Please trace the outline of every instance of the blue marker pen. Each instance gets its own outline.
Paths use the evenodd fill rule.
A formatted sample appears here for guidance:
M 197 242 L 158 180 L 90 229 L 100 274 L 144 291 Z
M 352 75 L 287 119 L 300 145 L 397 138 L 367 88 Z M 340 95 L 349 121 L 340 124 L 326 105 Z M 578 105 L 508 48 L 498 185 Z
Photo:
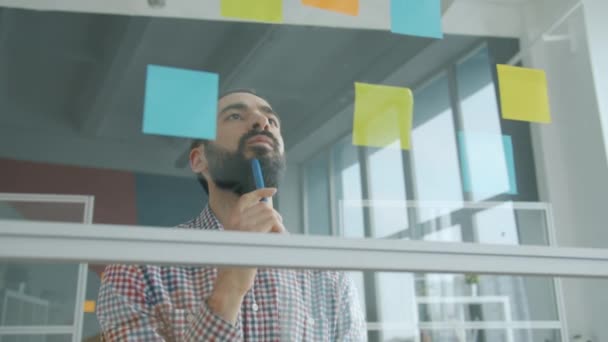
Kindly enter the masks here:
M 255 183 L 256 189 L 266 188 L 265 187 L 264 180 L 259 160 L 255 158 L 251 160 L 251 164 L 253 176 Z M 267 198 L 264 198 L 260 201 L 267 202 Z

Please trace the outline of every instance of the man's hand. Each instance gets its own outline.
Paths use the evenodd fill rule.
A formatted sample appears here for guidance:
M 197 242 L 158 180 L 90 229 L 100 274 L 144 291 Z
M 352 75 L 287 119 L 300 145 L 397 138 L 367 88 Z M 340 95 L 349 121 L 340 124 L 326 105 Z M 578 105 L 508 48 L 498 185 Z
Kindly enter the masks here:
M 228 220 L 225 224 L 225 229 L 230 230 L 269 233 L 267 232 L 284 233 L 285 229 L 282 224 L 282 216 L 267 202 L 260 202 L 264 198 L 272 197 L 278 191 L 274 188 L 262 188 L 246 194 L 241 197 L 234 208 Z
M 264 188 L 243 195 L 236 204 L 224 226 L 226 230 L 265 233 L 285 233 L 286 229 L 283 225 L 281 216 L 268 202 L 261 202 L 261 199 L 271 197 L 277 192 L 275 188 Z M 230 322 L 235 323 L 243 299 L 245 295 L 253 285 L 257 269 L 253 268 L 219 268 L 213 292 L 208 301 L 209 307 L 217 314 Z

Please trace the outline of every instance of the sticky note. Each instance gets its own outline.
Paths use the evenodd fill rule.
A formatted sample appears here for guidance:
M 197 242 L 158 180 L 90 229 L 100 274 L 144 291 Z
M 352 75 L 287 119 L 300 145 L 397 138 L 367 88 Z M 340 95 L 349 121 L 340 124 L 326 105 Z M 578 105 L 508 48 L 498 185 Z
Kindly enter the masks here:
M 458 142 L 461 158 L 461 162 L 463 182 L 463 187 L 465 191 L 473 194 L 474 200 L 480 200 L 502 194 L 507 194 L 516 195 L 518 192 L 512 142 L 512 137 L 504 135 L 478 132 L 458 132 Z
M 84 303 L 84 312 L 87 313 L 94 313 L 96 308 L 96 301 L 92 300 L 86 300 Z
M 405 150 L 410 149 L 413 105 L 414 101 L 411 90 L 407 88 L 361 83 L 355 83 L 355 97 L 353 131 L 353 145 L 376 147 L 384 147 L 400 140 L 400 147 Z
M 359 15 L 359 0 L 302 0 L 302 4 L 327 10 L 355 16 Z
M 441 5 L 440 0 L 391 0 L 391 30 L 393 33 L 433 38 L 442 38 L 443 36 L 441 17 Z
M 504 119 L 542 123 L 550 123 L 551 121 L 547 81 L 544 70 L 525 68 L 506 65 L 497 65 L 497 69 L 502 115 Z
M 218 91 L 219 81 L 219 75 L 214 73 L 154 65 L 148 65 L 147 70 L 143 124 L 143 132 L 147 134 L 154 134 L 170 136 L 213 140 L 216 136 Z
M 221 0 L 221 15 L 225 17 L 232 18 L 274 23 L 283 21 L 283 17 L 282 0 Z
M 509 177 L 509 190 L 508 194 L 514 195 L 518 194 L 518 190 L 516 176 L 515 164 L 513 146 L 512 140 L 511 136 L 504 135 L 503 138 L 503 143 L 505 155 L 507 166 L 507 170 Z

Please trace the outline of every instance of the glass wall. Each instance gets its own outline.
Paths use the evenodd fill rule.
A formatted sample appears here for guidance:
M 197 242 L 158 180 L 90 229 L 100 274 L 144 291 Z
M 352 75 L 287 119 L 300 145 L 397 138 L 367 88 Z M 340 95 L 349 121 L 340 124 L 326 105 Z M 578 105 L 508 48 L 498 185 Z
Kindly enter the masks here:
M 501 116 L 498 105 L 497 80 L 492 67 L 497 60 L 508 59 L 517 52 L 516 46 L 489 40 L 475 46 L 462 56 L 455 56 L 452 62 L 442 66 L 442 71 L 422 82 L 414 91 L 415 100 L 411 151 L 400 150 L 399 141 L 384 148 L 364 148 L 350 145 L 352 135 L 338 140 L 332 146 L 334 166 L 326 172 L 316 171 L 319 177 L 331 172 L 331 180 L 325 189 L 335 188 L 336 207 L 329 206 L 341 220 L 335 233 L 348 237 L 365 237 L 490 244 L 521 245 L 550 245 L 555 228 L 550 225 L 550 206 L 538 202 L 534 166 L 530 158 L 531 146 L 521 146 L 530 140 L 530 124 L 522 122 L 506 122 Z M 561 324 L 557 307 L 559 299 L 553 280 L 545 278 L 441 274 L 357 273 L 358 288 L 364 295 L 368 322 L 400 322 L 398 330 L 370 331 L 370 340 L 403 341 L 415 340 L 418 329 L 426 324 L 435 327 L 455 319 L 476 322 L 510 320 L 527 321 L 552 321 L 557 325 Z M 490 341 L 530 339 L 530 334 L 523 338 L 522 331 L 459 331 L 456 335 L 440 330 L 430 330 L 420 335 L 429 340 L 459 340 Z M 489 298 L 509 298 L 509 315 L 500 308 L 501 304 L 488 302 L 471 303 L 480 293 Z M 558 331 L 534 331 L 536 338 L 561 339 Z M 345 179 L 349 184 L 349 195 L 345 195 Z M 348 167 L 343 167 L 345 154 L 349 159 Z M 514 151 L 514 137 L 520 141 Z
M 0 341 L 66 341 L 79 334 L 81 327 L 80 319 L 84 314 L 82 293 L 79 289 L 83 284 L 82 279 L 85 275 L 86 268 L 78 264 L 61 264 L 49 263 L 42 260 L 38 263 L 10 262 L 0 261 Z M 65 223 L 84 223 L 89 219 L 87 212 L 92 203 L 87 197 L 8 194 L 0 194 L 0 219 L 4 220 L 36 222 L 37 221 Z M 36 329 L 43 333 L 50 333 L 58 327 L 72 334 L 66 335 L 27 335 L 29 329 Z M 16 329 L 23 335 L 12 335 L 1 328 Z
M 84 204 L 0 201 L 0 236 L 22 236 L 13 227 L 43 238 L 57 233 L 56 251 L 66 250 L 79 233 L 71 229 L 105 229 L 96 242 L 116 241 L 84 274 L 77 258 L 65 263 L 8 256 L 0 261 L 0 341 L 96 340 L 101 335 L 99 289 L 112 285 L 104 272 L 114 253 L 129 251 L 133 263 L 163 264 L 149 277 L 129 268 L 143 287 L 145 310 L 138 307 L 128 312 L 165 311 L 161 321 L 187 322 L 189 304 L 207 301 L 219 269 L 193 265 L 168 267 L 162 247 L 145 257 L 125 242 L 146 238 L 150 245 L 163 244 L 156 234 L 171 231 L 177 240 L 189 233 L 193 245 L 216 237 L 198 230 L 229 230 L 263 233 L 289 231 L 294 241 L 314 241 L 318 254 L 305 255 L 306 262 L 322 258 L 328 270 L 335 261 L 322 251 L 328 244 L 338 250 L 357 250 L 356 246 L 375 246 L 377 252 L 403 248 L 403 253 L 433 247 L 436 254 L 455 249 L 454 260 L 468 248 L 487 248 L 507 259 L 507 255 L 567 246 L 597 248 L 600 255 L 607 246 L 604 219 L 608 164 L 602 122 L 606 115 L 599 108 L 596 94 L 583 9 L 572 1 L 525 1 L 499 5 L 481 0 L 474 16 L 465 1 L 441 2 L 446 31 L 442 40 L 390 32 L 387 2 L 361 2 L 360 18 L 309 7 L 293 16 L 294 2 L 285 2 L 285 24 L 230 20 L 214 14 L 215 6 L 201 1 L 186 9 L 182 3 L 158 2 L 146 10 L 98 8 L 89 14 L 77 9 L 32 10 L 0 0 L 0 200 L 3 194 L 95 197 L 91 226 L 63 225 L 84 220 Z M 594 341 L 608 338 L 602 319 L 605 309 L 604 282 L 507 272 L 498 261 L 491 272 L 464 271 L 454 265 L 447 271 L 412 268 L 407 272 L 395 272 L 388 257 L 384 267 L 369 268 L 365 257 L 351 254 L 358 267 L 346 268 L 369 341 L 571 341 L 575 335 Z M 546 75 L 551 117 L 550 123 L 508 119 L 497 64 L 524 66 Z M 244 299 L 249 318 L 271 312 L 253 308 L 265 286 L 296 284 L 271 293 L 282 314 L 262 318 L 262 331 L 303 303 L 294 293 L 308 295 L 334 291 L 332 279 L 313 288 L 299 285 L 311 276 L 300 263 L 284 280 L 267 267 L 254 277 Z M 413 109 L 408 118 L 390 121 L 388 125 L 358 124 L 355 116 L 362 97 L 355 84 L 405 88 L 412 92 Z M 338 330 L 327 311 L 341 303 L 331 300 L 306 303 L 305 328 L 319 327 L 321 334 Z M 279 194 L 268 208 L 253 210 L 263 198 L 246 197 L 260 185 L 250 161 L 255 157 L 262 165 L 262 179 Z M 222 265 L 224 240 L 192 254 Z M 359 128 L 382 128 L 378 137 L 382 144 L 360 143 L 356 133 Z M 60 224 L 43 233 L 17 221 Z M 95 240 L 74 248 L 87 257 L 96 248 Z M 166 132 L 182 123 L 197 135 Z M 193 280 L 192 288 L 176 284 L 175 278 Z M 161 112 L 159 123 L 149 122 L 154 108 Z M 229 235 L 248 243 L 255 234 Z M 385 108 L 377 103 L 371 116 L 380 116 Z M 263 252 L 253 248 L 243 261 Z M 308 334 L 300 340 L 325 340 Z M 480 268 L 486 260 L 469 259 Z M 259 212 L 273 214 L 257 221 Z M 408 137 L 390 137 L 394 130 Z
M 307 190 L 306 207 L 307 221 L 307 226 L 310 234 L 331 235 L 331 223 L 330 219 L 331 211 L 329 193 L 329 161 L 327 153 L 322 153 L 311 161 L 306 167 L 305 172 L 305 187 Z

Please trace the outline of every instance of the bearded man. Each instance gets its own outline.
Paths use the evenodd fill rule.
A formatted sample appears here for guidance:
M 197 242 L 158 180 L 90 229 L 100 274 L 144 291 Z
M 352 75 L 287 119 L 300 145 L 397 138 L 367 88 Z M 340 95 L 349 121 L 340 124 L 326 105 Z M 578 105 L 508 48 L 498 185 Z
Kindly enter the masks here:
M 342 272 L 310 270 L 265 269 L 236 267 L 188 267 L 141 265 L 110 265 L 105 270 L 99 297 L 97 313 L 105 340 L 112 341 L 365 341 L 367 336 L 363 317 L 352 281 Z M 278 181 L 285 167 L 284 147 L 279 116 L 265 99 L 248 90 L 237 90 L 224 94 L 218 102 L 216 141 L 194 141 L 190 151 L 190 164 L 209 196 L 208 204 L 197 217 L 179 227 L 188 229 L 255 232 L 262 234 L 286 234 L 281 215 L 272 207 L 272 197 L 277 193 Z M 251 167 L 252 159 L 258 159 L 267 188 L 256 189 Z

